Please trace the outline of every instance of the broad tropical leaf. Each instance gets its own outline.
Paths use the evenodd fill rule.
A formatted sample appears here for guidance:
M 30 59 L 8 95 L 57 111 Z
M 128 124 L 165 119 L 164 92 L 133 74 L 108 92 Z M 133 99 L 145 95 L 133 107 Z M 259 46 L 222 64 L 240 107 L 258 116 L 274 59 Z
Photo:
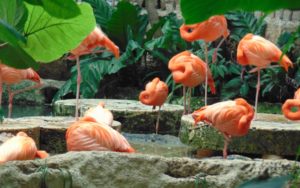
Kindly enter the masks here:
M 27 44 L 22 46 L 25 51 L 33 57 L 36 61 L 45 62 L 50 62 L 57 59 L 67 52 L 77 47 L 84 38 L 94 29 L 95 25 L 95 20 L 92 9 L 90 5 L 86 3 L 81 3 L 79 6 L 81 13 L 80 15 L 73 18 L 68 19 L 64 19 L 56 18 L 48 14 L 42 7 L 26 4 L 29 11 L 28 19 L 25 25 L 25 35 L 27 38 Z
M 3 41 L 3 44 L 8 43 L 14 46 L 16 46 L 18 45 L 18 41 L 20 41 L 24 43 L 26 42 L 26 38 L 19 32 L 13 27 L 5 22 L 1 19 L 0 20 L 0 41 Z
M 273 11 L 279 9 L 295 9 L 300 8 L 300 0 L 274 0 L 270 1 L 264 0 L 266 1 L 256 0 L 180 0 L 180 5 L 182 14 L 185 20 L 185 23 L 190 24 L 197 23 L 205 20 L 209 18 L 210 16 L 224 14 L 229 11 L 234 10 L 256 11 L 257 10 L 268 12 Z

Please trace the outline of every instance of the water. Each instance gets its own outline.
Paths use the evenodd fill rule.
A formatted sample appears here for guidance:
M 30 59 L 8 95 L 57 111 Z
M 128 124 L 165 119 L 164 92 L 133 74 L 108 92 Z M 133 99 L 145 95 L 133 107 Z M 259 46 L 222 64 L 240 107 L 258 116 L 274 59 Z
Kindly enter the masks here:
M 52 116 L 52 107 L 49 105 L 36 106 L 32 105 L 31 106 L 19 105 L 13 105 L 12 114 L 12 118 L 16 118 L 28 116 Z M 3 105 L 3 109 L 4 115 L 6 118 L 8 113 L 8 109 L 7 105 Z

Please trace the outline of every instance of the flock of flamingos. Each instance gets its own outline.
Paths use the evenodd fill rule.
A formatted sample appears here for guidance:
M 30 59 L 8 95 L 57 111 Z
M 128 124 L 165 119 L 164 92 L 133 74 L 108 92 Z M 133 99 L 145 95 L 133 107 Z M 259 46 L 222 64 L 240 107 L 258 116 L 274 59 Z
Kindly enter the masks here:
M 239 42 L 237 50 L 237 62 L 243 66 L 251 65 L 256 67 L 249 72 L 257 72 L 258 77 L 255 104 L 255 109 L 245 100 L 241 98 L 216 103 L 211 105 L 207 105 L 207 87 L 209 84 L 210 90 L 214 95 L 215 89 L 213 77 L 208 65 L 207 45 L 205 45 L 205 61 L 188 51 L 181 52 L 170 59 L 168 67 L 172 73 L 174 81 L 183 85 L 184 103 L 184 114 L 190 114 L 190 104 L 191 88 L 195 87 L 203 83 L 205 84 L 205 106 L 192 113 L 196 126 L 198 121 L 203 121 L 211 125 L 218 130 L 224 135 L 224 142 L 223 157 L 227 158 L 227 147 L 232 137 L 246 135 L 249 129 L 251 122 L 256 117 L 258 97 L 260 86 L 260 70 L 269 67 L 272 62 L 278 62 L 287 72 L 289 67 L 293 67 L 292 61 L 285 55 L 282 56 L 282 52 L 276 45 L 260 36 L 249 33 Z M 94 51 L 96 47 L 104 47 L 113 53 L 117 59 L 119 56 L 119 48 L 103 33 L 99 27 L 96 27 L 81 43 L 78 47 L 70 52 L 69 59 L 76 59 L 78 73 L 77 82 L 75 123 L 68 127 L 66 134 L 67 151 L 74 151 L 101 150 L 108 150 L 120 152 L 127 152 L 131 153 L 135 151 L 120 133 L 111 128 L 113 117 L 111 112 L 104 108 L 104 104 L 100 103 L 95 107 L 88 110 L 81 119 L 78 118 L 79 92 L 81 79 L 80 68 L 80 56 L 101 51 Z M 13 95 L 38 87 L 42 84 L 39 75 L 32 68 L 21 70 L 15 69 L 0 63 L 0 102 L 2 97 L 2 83 L 6 84 L 9 95 L 9 110 L 8 117 L 12 116 L 11 115 Z M 191 25 L 187 25 L 183 24 L 180 28 L 180 33 L 182 38 L 189 42 L 197 40 L 204 40 L 206 44 L 223 37 L 217 48 L 219 47 L 229 34 L 225 17 L 221 16 L 213 16 L 203 22 Z M 36 158 L 44 158 L 49 156 L 47 152 L 38 150 L 33 139 L 23 132 L 19 132 L 17 135 L 9 139 L 0 146 L 0 164 L 13 160 L 28 160 Z M 160 109 L 168 95 L 168 86 L 158 78 L 155 78 L 147 84 L 145 90 L 140 93 L 139 99 L 143 104 L 153 106 L 153 110 L 157 105 L 159 107 L 156 125 L 156 133 L 158 132 L 159 126 Z M 282 107 L 283 113 L 285 117 L 291 120 L 300 120 L 300 110 L 293 112 L 291 107 L 300 107 L 300 88 L 295 94 L 295 98 L 287 100 Z M 36 85 L 17 91 L 11 91 L 9 86 L 25 79 L 35 81 Z M 216 62 L 216 48 L 212 61 Z M 188 105 L 186 101 L 187 91 L 189 96 Z

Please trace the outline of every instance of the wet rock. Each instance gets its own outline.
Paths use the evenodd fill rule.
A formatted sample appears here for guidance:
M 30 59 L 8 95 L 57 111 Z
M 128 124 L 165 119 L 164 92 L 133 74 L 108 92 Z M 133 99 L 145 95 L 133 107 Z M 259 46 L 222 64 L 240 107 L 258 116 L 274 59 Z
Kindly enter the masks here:
M 270 161 L 272 160 L 242 160 L 206 159 L 198 160 L 186 158 L 165 158 L 156 156 L 137 154 L 130 154 L 111 152 L 69 152 L 69 153 L 53 156 L 43 160 L 25 161 L 17 161 L 9 162 L 1 166 L 0 171 L 0 183 L 2 188 L 39 188 L 44 176 L 47 187 L 64 187 L 65 184 L 72 182 L 72 188 L 93 187 L 125 187 L 136 188 L 145 187 L 161 187 L 184 188 L 192 188 L 197 185 L 205 185 L 211 188 L 235 187 L 243 182 L 254 178 L 258 178 L 262 177 L 267 178 L 278 176 L 285 175 L 300 167 L 299 163 L 294 161 L 282 160 Z M 39 168 L 48 166 L 44 172 Z
M 155 132 L 155 124 L 157 116 L 158 108 L 153 111 L 151 106 L 144 105 L 138 101 L 132 100 L 103 99 L 80 99 L 80 110 L 82 115 L 88 108 L 96 106 L 100 101 L 104 102 L 106 106 L 105 107 L 112 111 L 115 120 L 122 122 L 122 131 L 134 133 L 151 133 Z M 161 110 L 161 114 L 159 132 L 161 134 L 170 134 L 177 135 L 179 130 L 180 124 L 180 119 L 182 115 L 183 111 L 183 106 L 170 104 L 164 104 Z M 67 100 L 60 100 L 55 102 L 54 107 L 54 115 L 60 115 L 67 116 L 75 114 L 75 99 L 69 99 Z
M 234 137 L 229 145 L 229 151 L 233 152 L 249 154 L 261 154 L 265 153 L 279 155 L 296 155 L 298 145 L 300 142 L 300 123 L 286 120 L 284 118 L 282 115 L 276 115 L 258 114 L 258 120 L 252 122 L 249 132 L 246 136 L 240 137 Z M 202 148 L 216 150 L 222 150 L 224 145 L 223 140 L 223 136 L 214 128 L 202 122 L 199 123 L 197 127 L 193 127 L 194 121 L 190 115 L 182 116 L 181 127 L 179 137 L 183 143 L 193 146 L 197 148 Z

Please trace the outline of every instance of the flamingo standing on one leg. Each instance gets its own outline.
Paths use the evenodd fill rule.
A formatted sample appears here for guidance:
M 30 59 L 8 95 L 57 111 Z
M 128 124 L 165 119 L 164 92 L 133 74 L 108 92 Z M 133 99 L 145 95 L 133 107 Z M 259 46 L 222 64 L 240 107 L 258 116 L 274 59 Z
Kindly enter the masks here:
M 282 106 L 282 111 L 285 117 L 291 120 L 300 120 L 300 87 L 295 93 L 294 95 L 294 99 L 289 99 L 285 101 L 285 102 Z M 295 107 L 298 109 L 294 112 L 293 112 L 290 110 L 294 107 Z
M 226 160 L 227 156 L 227 148 L 229 143 L 232 136 L 242 136 L 246 135 L 249 129 L 252 120 L 254 116 L 254 111 L 251 105 L 247 103 L 244 99 L 240 98 L 230 101 L 225 101 L 213 104 L 214 105 L 205 106 L 195 111 L 192 115 L 195 121 L 195 125 L 200 121 L 204 121 L 210 124 L 222 133 L 224 137 L 224 143 L 223 156 Z
M 157 105 L 159 107 L 157 119 L 156 124 L 156 134 L 158 134 L 159 124 L 160 115 L 160 111 L 161 107 L 166 100 L 168 95 L 168 87 L 166 83 L 162 81 L 157 77 L 150 82 L 146 85 L 145 90 L 140 93 L 139 98 L 139 99 L 143 104 L 148 105 L 152 105 L 154 110 Z
M 90 151 L 94 150 L 99 151 L 108 151 L 127 152 L 131 153 L 135 152 L 135 151 L 121 134 L 109 126 L 98 121 L 92 116 L 86 115 L 81 119 L 73 123 L 67 130 L 66 135 L 67 151 Z
M 11 116 L 12 108 L 12 104 L 14 95 L 30 90 L 41 87 L 42 85 L 41 80 L 39 76 L 34 70 L 30 68 L 26 69 L 16 69 L 3 64 L 0 64 L 0 104 L 2 104 L 2 93 L 3 89 L 2 88 L 3 84 L 6 84 L 7 86 L 8 93 L 9 97 L 8 115 L 9 119 Z M 20 82 L 24 80 L 30 80 L 37 83 L 34 85 L 29 87 L 14 91 L 11 90 L 10 85 L 19 83 Z
M 171 58 L 167 67 L 171 70 L 173 78 L 175 82 L 176 83 L 180 83 L 183 85 L 184 95 L 184 114 L 186 114 L 186 95 L 185 88 L 188 87 L 190 91 L 189 97 L 190 96 L 191 98 L 191 88 L 195 87 L 205 81 L 205 75 L 209 76 L 208 77 L 208 84 L 210 87 L 212 93 L 214 94 L 216 93 L 215 88 L 214 81 L 212 75 L 210 71 L 207 63 L 203 62 L 200 58 L 188 51 L 185 51 L 178 54 Z M 189 100 L 188 109 L 188 114 L 190 111 L 190 98 Z
M 271 63 L 272 62 L 276 62 L 280 61 L 280 64 L 287 72 L 289 67 L 293 67 L 293 65 L 289 58 L 285 55 L 283 56 L 281 60 L 280 59 L 282 52 L 276 45 L 260 36 L 249 33 L 249 34 L 245 35 L 241 41 L 239 42 L 237 50 L 237 62 L 243 66 L 249 65 L 253 65 L 257 67 L 252 70 L 249 72 L 253 72 L 257 71 L 258 73 L 258 77 L 256 93 L 255 102 L 255 117 L 256 119 L 257 109 L 258 98 L 260 87 L 260 70 L 268 67 Z
M 48 153 L 44 151 L 38 150 L 37 149 L 36 145 L 33 139 L 23 132 L 18 132 L 17 135 L 9 139 L 3 143 L 0 147 L 0 164 L 8 161 L 17 160 L 31 160 L 35 158 L 44 158 L 48 157 Z
M 111 51 L 118 59 L 119 55 L 119 48 L 104 34 L 100 28 L 101 27 L 95 27 L 95 29 L 83 40 L 79 46 L 70 52 L 72 54 L 67 58 L 71 60 L 76 59 L 77 73 L 77 83 L 76 98 L 76 102 L 75 117 L 77 121 L 78 119 L 79 97 L 81 79 L 80 64 L 79 60 L 80 56 L 88 54 L 93 53 L 93 50 L 98 47 L 104 47 Z M 99 52 L 103 52 L 101 51 L 95 51 L 95 53 Z
M 198 40 L 204 40 L 205 42 L 205 60 L 208 65 L 208 55 L 207 44 L 208 42 L 212 42 L 216 40 L 220 37 L 223 36 L 223 38 L 217 46 L 217 47 L 214 51 L 214 53 L 212 61 L 214 63 L 217 57 L 217 53 L 218 49 L 224 41 L 228 36 L 229 32 L 227 28 L 227 23 L 226 18 L 222 15 L 216 15 L 218 16 L 213 16 L 211 17 L 207 20 L 196 24 L 188 25 L 183 24 L 180 28 L 180 33 L 182 38 L 187 41 L 192 42 Z M 207 105 L 207 94 L 208 76 L 208 72 L 206 72 L 205 81 L 205 105 Z

